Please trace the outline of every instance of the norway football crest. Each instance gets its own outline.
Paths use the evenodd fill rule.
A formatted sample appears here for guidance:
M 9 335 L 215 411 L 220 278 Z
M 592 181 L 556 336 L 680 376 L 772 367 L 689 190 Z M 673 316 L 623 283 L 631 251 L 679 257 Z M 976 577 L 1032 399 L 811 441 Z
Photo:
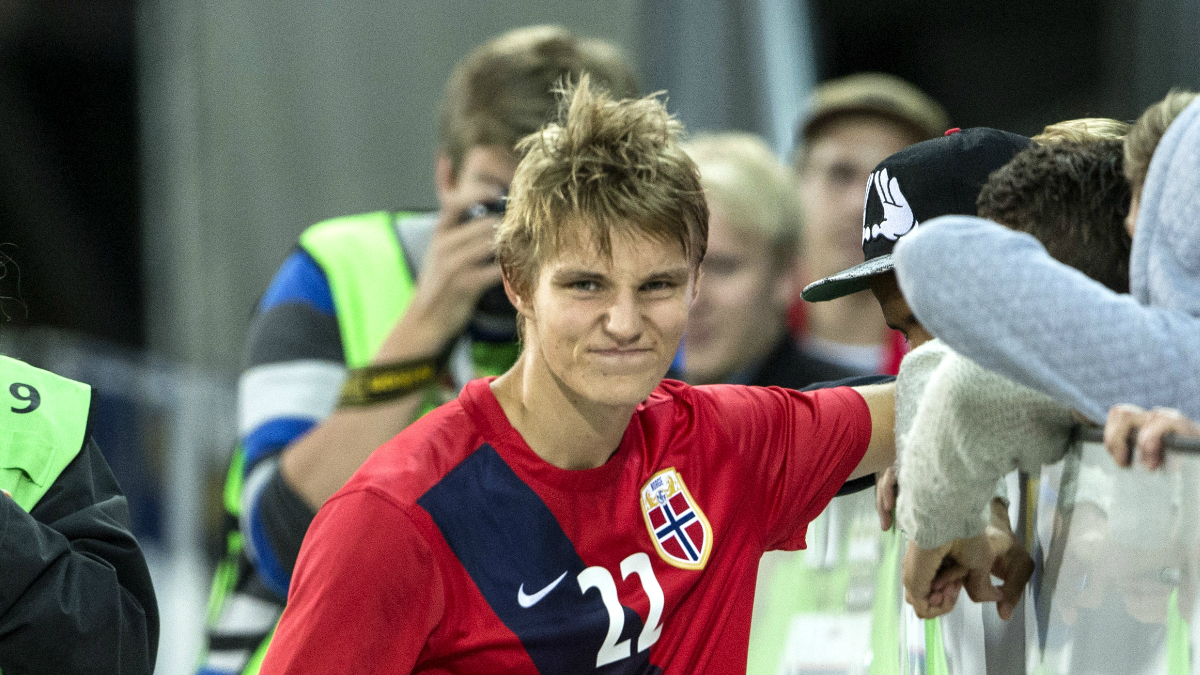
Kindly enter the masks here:
M 656 473 L 642 488 L 640 498 L 644 518 L 653 542 L 661 558 L 675 567 L 698 570 L 705 566 L 712 548 L 712 529 L 706 517 L 688 491 L 679 473 L 672 467 Z

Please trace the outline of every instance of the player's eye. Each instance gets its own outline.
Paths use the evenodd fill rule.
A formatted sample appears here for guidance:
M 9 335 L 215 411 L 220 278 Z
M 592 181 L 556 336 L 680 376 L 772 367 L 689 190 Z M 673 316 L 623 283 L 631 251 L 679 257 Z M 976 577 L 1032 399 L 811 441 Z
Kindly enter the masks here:
M 595 280 L 587 279 L 571 281 L 568 285 L 571 290 L 583 292 L 591 292 L 599 289 L 599 284 Z
M 653 292 L 654 291 L 668 290 L 675 287 L 674 282 L 667 280 L 653 280 L 642 285 L 642 290 Z

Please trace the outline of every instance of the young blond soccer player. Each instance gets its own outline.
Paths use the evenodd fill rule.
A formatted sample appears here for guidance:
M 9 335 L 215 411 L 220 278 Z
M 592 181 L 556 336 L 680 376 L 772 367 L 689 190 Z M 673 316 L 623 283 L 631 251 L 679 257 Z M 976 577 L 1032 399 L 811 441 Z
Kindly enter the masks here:
M 591 89 L 586 79 L 566 92 L 559 120 L 526 139 L 496 242 L 506 290 L 518 313 L 523 336 L 523 354 L 504 376 L 470 382 L 457 400 L 437 409 L 384 445 L 319 512 L 301 550 L 288 604 L 262 668 L 264 673 L 743 673 L 757 564 L 764 550 L 802 547 L 807 526 L 848 478 L 877 471 L 893 460 L 891 387 L 834 388 L 811 393 L 731 385 L 693 387 L 663 379 L 687 321 L 705 249 L 708 212 L 695 167 L 678 145 L 682 128 L 655 98 L 615 101 Z

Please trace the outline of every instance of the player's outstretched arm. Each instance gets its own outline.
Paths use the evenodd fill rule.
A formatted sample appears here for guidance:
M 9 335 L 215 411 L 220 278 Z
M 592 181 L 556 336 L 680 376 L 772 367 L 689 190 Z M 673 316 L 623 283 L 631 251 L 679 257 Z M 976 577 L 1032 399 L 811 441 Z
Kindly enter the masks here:
M 894 383 L 871 385 L 853 388 L 866 400 L 871 417 L 872 425 L 871 438 L 866 453 L 850 477 L 852 479 L 881 471 L 893 465 L 895 458 L 895 410 Z

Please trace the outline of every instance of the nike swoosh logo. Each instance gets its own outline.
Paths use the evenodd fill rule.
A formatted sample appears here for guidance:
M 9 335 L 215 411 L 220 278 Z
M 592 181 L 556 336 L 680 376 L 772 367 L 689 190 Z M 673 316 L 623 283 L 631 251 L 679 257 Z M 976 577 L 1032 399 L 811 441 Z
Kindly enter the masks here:
M 555 588 L 566 576 L 568 572 L 564 571 L 559 577 L 539 591 L 531 595 L 527 595 L 524 591 L 523 583 L 519 588 L 517 597 L 518 603 L 522 608 L 529 608 L 535 605 L 539 602 Z

